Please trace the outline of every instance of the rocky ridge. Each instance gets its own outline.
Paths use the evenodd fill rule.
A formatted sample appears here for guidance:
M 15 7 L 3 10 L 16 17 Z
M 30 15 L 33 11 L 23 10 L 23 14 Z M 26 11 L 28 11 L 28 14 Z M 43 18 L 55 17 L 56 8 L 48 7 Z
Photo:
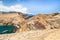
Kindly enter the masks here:
M 49 14 L 40 14 L 36 15 L 31 18 L 28 18 L 28 15 L 25 14 L 25 17 L 24 14 L 20 14 L 16 12 L 14 13 L 2 14 L 1 12 L 0 17 L 0 25 L 15 25 L 13 26 L 17 27 L 16 33 L 8 34 L 4 34 L 0 35 L 0 40 L 60 40 L 59 36 L 60 38 L 60 36 L 59 32 L 60 34 L 60 14 L 59 13 Z M 24 17 L 23 18 L 23 16 L 24 16 Z M 55 36 L 52 36 L 53 35 Z

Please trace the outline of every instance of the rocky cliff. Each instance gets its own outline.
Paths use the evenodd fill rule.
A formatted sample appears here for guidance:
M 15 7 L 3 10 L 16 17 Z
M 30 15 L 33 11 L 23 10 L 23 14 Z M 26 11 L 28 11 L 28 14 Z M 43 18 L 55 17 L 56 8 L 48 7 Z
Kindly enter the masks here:
M 16 27 L 17 29 L 15 33 L 7 34 L 0 34 L 0 40 L 60 40 L 60 14 L 59 13 L 47 14 L 39 14 L 34 16 L 30 18 L 29 17 L 27 14 L 23 14 L 18 12 L 7 12 L 9 13 L 2 12 L 4 13 L 0 13 L 0 25 L 12 25 Z
M 60 16 L 59 18 L 60 14 L 59 13 L 49 14 L 39 14 L 34 16 L 30 18 L 29 17 L 27 14 L 25 14 L 17 12 L 4 12 L 0 13 L 0 25 L 13 25 L 17 27 L 18 28 L 18 32 L 23 31 L 35 30 L 39 30 L 50 29 L 59 28 L 60 25 L 59 24 L 60 20 L 59 22 Z
M 1 24 L 0 25 L 4 24 L 2 25 L 7 24 L 9 25 L 10 23 L 13 24 L 11 23 L 17 24 L 23 21 L 24 21 L 24 17 L 23 19 L 21 14 L 20 16 L 18 13 L 10 13 L 6 14 L 0 14 L 0 22 Z
M 38 14 L 38 15 L 33 16 L 32 18 L 30 18 L 25 21 L 22 22 L 22 24 L 21 24 L 22 27 L 21 27 L 22 30 L 25 31 L 25 30 L 37 30 L 38 29 L 38 30 L 42 30 L 42 29 L 54 29 L 54 28 L 59 28 L 59 23 L 58 22 L 60 18 L 59 17 L 60 14 L 59 13 L 54 13 L 54 14 Z M 58 18 L 56 19 L 56 17 Z M 57 20 L 57 21 L 56 21 Z

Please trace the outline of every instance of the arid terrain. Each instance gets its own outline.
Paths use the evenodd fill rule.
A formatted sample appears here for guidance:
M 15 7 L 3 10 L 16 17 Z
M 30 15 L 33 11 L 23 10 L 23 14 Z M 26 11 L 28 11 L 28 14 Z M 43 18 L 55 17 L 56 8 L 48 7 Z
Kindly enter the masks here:
M 0 25 L 12 25 L 16 27 L 17 28 L 15 33 L 7 34 L 0 34 L 0 40 L 60 40 L 60 14 L 59 13 L 45 14 L 39 14 L 32 16 L 34 17 L 28 18 L 30 17 L 26 14 L 21 13 L 17 12 L 2 12 L 4 13 L 0 13 Z M 14 30 L 13 29 L 13 31 L 14 31 Z M 6 31 L 5 30 L 5 32 L 6 32 Z

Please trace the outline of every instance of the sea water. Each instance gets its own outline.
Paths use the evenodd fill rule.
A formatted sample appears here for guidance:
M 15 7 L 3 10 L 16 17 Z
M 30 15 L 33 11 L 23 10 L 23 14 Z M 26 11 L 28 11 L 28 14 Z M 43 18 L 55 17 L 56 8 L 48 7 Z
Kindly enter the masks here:
M 6 26 L 2 25 L 4 26 L 0 26 L 0 34 L 6 34 L 13 33 L 17 30 L 16 29 L 14 26 L 10 25 L 4 25 Z

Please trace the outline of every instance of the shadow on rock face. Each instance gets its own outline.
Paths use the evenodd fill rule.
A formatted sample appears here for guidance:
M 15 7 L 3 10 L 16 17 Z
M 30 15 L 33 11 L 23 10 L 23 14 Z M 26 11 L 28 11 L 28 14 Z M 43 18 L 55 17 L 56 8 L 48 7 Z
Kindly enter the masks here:
M 35 23 L 34 26 L 38 29 L 45 29 L 45 26 L 41 23 L 37 21 L 33 22 Z
M 37 21 L 34 21 L 33 25 L 32 23 L 27 24 L 27 28 L 29 28 L 31 30 L 37 30 L 37 29 L 41 30 L 46 29 L 44 25 L 41 23 Z

